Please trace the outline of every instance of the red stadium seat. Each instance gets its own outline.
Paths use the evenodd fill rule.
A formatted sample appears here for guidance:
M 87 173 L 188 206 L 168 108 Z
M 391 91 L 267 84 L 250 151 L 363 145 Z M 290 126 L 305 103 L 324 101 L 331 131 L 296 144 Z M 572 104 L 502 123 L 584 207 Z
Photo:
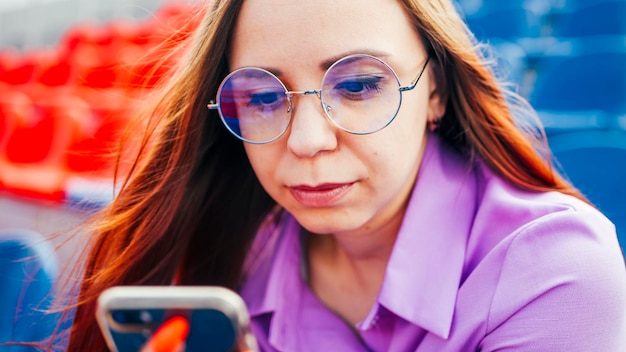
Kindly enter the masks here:
M 26 94 L 20 91 L 11 88 L 7 86 L 3 86 L 0 90 L 0 151 L 4 151 L 9 139 L 19 122 L 25 120 L 34 113 L 34 106 L 30 97 Z
M 73 173 L 83 174 L 84 176 L 111 177 L 113 168 L 115 150 L 120 136 L 128 121 L 128 104 L 122 96 L 116 96 L 100 92 L 100 94 L 93 92 L 92 98 L 94 101 L 91 107 L 92 117 L 92 123 L 80 125 L 84 128 L 73 140 L 66 153 L 66 168 Z
M 62 200 L 64 192 L 63 188 L 67 175 L 64 165 L 65 154 L 82 125 L 89 123 L 91 111 L 87 103 L 75 96 L 60 93 L 56 95 L 50 95 L 34 104 L 34 113 L 24 116 L 18 121 L 5 146 L 0 168 L 0 178 L 3 182 L 5 188 L 14 193 L 53 200 Z
M 42 84 L 46 87 L 59 87 L 73 84 L 75 79 L 75 70 L 68 60 L 57 51 L 55 51 L 49 55 L 51 55 L 50 59 L 46 62 L 41 62 L 35 78 L 36 83 Z
M 15 86 L 25 85 L 31 82 L 35 75 L 35 70 L 37 66 L 37 62 L 33 56 L 17 55 L 5 55 L 3 61 L 2 76 L 0 76 L 1 81 L 7 84 Z

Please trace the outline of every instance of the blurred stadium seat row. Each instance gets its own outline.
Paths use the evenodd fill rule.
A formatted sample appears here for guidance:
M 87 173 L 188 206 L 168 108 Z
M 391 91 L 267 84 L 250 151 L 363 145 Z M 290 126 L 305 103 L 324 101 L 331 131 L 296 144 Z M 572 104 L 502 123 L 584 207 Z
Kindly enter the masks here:
M 189 34 L 195 23 L 189 21 L 191 11 L 195 11 L 194 4 L 185 2 L 170 2 L 160 6 L 153 16 L 145 20 L 129 19 L 113 19 L 101 24 L 93 22 L 80 22 L 69 28 L 55 46 L 18 50 L 8 48 L 0 49 L 0 186 L 6 192 L 55 201 L 72 201 L 90 197 L 96 202 L 100 188 L 93 186 L 100 185 L 107 194 L 104 199 L 112 197 L 113 152 L 121 133 L 129 120 L 136 102 L 154 87 L 161 77 L 169 72 L 176 44 Z
M 514 0 L 508 1 L 482 0 L 458 0 L 460 12 L 464 15 L 469 27 L 476 35 L 478 40 L 492 43 L 495 52 L 503 61 L 508 79 L 518 84 L 520 92 L 528 98 L 539 111 L 571 111 L 578 115 L 583 111 L 594 111 L 595 116 L 602 112 L 620 118 L 626 111 L 626 69 L 623 64 L 626 60 L 626 0 Z M 624 121 L 619 120 L 615 123 L 624 125 Z M 551 119 L 546 127 L 551 128 Z

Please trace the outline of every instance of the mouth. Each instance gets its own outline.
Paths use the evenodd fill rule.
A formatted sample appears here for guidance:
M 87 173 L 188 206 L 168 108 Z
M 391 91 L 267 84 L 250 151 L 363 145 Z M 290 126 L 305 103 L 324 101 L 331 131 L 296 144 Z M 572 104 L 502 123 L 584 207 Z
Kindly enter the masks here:
M 306 207 L 327 207 L 332 205 L 339 201 L 344 195 L 346 195 L 355 183 L 330 183 L 326 184 L 322 184 L 314 186 L 300 185 L 288 187 L 289 191 L 297 202 Z

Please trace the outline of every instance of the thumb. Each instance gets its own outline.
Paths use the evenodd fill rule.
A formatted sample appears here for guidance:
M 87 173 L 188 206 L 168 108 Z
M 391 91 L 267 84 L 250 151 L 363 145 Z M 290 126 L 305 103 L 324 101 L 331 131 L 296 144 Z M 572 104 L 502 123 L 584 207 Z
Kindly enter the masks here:
M 146 345 L 142 348 L 141 352 L 180 352 L 184 351 L 185 341 L 189 332 L 189 323 L 184 317 L 176 316 L 165 322 L 151 337 Z

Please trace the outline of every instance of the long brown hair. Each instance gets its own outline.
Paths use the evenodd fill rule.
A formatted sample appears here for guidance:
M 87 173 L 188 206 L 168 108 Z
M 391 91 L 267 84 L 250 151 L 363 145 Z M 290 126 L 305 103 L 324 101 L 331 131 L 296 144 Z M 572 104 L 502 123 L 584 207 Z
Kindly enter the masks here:
M 403 0 L 404 7 L 411 16 L 418 31 L 424 37 L 427 48 L 434 57 L 435 76 L 447 99 L 446 112 L 440 122 L 438 133 L 446 141 L 471 157 L 477 156 L 484 160 L 493 170 L 515 185 L 527 190 L 544 191 L 557 190 L 584 200 L 583 196 L 560 176 L 552 167 L 543 131 L 538 125 L 538 119 L 534 111 L 525 100 L 511 91 L 503 89 L 491 68 L 490 57 L 484 55 L 484 48 L 476 44 L 473 36 L 454 8 L 453 4 L 448 0 L 430 1 Z
M 242 143 L 229 135 L 215 111 L 209 111 L 205 105 L 214 97 L 221 79 L 227 74 L 231 35 L 243 0 L 212 0 L 176 74 L 164 89 L 144 129 L 146 133 L 130 172 L 117 197 L 96 219 L 89 252 L 83 269 L 68 351 L 107 350 L 94 319 L 96 299 L 103 289 L 116 285 L 168 285 L 174 282 L 181 285 L 222 285 L 236 290 L 240 282 L 244 258 L 260 224 L 271 212 L 275 204 L 258 182 L 246 157 Z M 512 113 L 516 111 L 532 114 L 532 110 L 521 100 L 513 105 L 481 56 L 465 26 L 449 0 L 428 1 L 402 0 L 432 56 L 434 74 L 447 100 L 446 111 L 436 132 L 446 141 L 470 157 L 479 157 L 504 178 L 523 189 L 539 191 L 556 190 L 582 198 L 579 193 L 560 177 L 538 149 L 539 143 L 520 129 Z

